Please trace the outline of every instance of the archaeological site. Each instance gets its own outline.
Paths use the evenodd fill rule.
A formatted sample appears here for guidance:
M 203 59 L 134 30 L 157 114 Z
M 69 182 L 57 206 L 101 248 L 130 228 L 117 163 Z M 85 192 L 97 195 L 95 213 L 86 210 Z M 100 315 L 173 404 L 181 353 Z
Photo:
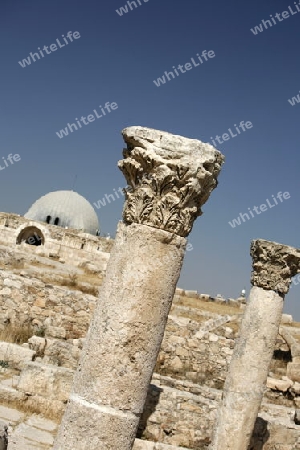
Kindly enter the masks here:
M 283 314 L 283 304 L 292 279 L 300 270 L 300 249 L 258 238 L 249 243 L 249 252 L 252 258 L 251 290 L 249 295 L 226 299 L 206 293 L 182 289 L 177 285 L 186 249 L 187 238 L 204 205 L 218 184 L 217 180 L 225 157 L 210 144 L 148 128 L 133 126 L 122 130 L 125 147 L 122 160 L 118 164 L 127 184 L 122 220 L 118 225 L 115 239 L 101 236 L 97 215 L 90 203 L 74 191 L 53 191 L 36 200 L 24 216 L 0 212 L 0 450 L 300 450 L 300 323 L 294 322 L 291 315 Z

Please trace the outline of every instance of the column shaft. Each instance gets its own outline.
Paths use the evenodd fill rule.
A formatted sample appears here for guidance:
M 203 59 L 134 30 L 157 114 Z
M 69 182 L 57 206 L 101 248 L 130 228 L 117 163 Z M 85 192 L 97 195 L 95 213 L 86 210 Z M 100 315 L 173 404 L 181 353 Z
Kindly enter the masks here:
M 168 314 L 183 261 L 186 239 L 161 230 L 142 225 L 134 224 L 127 226 L 120 222 L 115 243 L 108 265 L 106 277 L 84 347 L 83 352 L 74 381 L 73 389 L 54 448 L 56 450 L 131 450 L 136 435 L 136 431 L 163 336 Z
M 230 365 L 224 388 L 223 399 L 218 413 L 211 450 L 247 450 L 260 406 L 278 332 L 283 308 L 283 297 L 273 291 L 267 291 L 259 287 L 254 286 L 251 290 L 248 304 L 245 311 L 240 331 L 240 336 L 236 342 L 233 356 Z

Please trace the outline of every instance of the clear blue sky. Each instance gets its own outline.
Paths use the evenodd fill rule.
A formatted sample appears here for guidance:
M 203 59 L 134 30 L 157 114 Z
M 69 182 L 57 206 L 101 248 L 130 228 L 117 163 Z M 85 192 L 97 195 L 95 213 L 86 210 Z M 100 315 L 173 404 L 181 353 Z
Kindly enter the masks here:
M 205 293 L 237 297 L 243 287 L 250 288 L 251 259 L 249 253 L 251 239 L 262 238 L 300 247 L 299 228 L 300 104 L 290 105 L 287 101 L 300 91 L 300 59 L 299 54 L 300 12 L 255 35 L 250 30 L 264 19 L 288 9 L 295 2 L 274 0 L 243 2 L 237 0 L 202 2 L 198 0 L 149 0 L 121 17 L 115 11 L 125 4 L 125 0 L 27 0 L 1 0 L 0 10 L 1 84 L 1 102 L 0 165 L 9 153 L 20 154 L 21 160 L 0 171 L 1 202 L 0 210 L 24 214 L 35 200 L 49 191 L 72 188 L 76 174 L 77 179 L 74 189 L 93 203 L 126 184 L 116 162 L 122 158 L 123 141 L 120 132 L 125 126 L 136 125 L 151 127 L 207 142 L 243 121 L 251 121 L 254 127 L 217 146 L 227 159 L 219 178 L 219 185 L 203 208 L 204 214 L 196 222 L 189 238 L 194 250 L 187 252 L 179 286 Z M 216 57 L 157 88 L 152 82 L 174 66 L 186 63 L 204 50 L 214 50 Z M 87 116 L 106 102 L 117 102 L 118 109 L 61 139 L 55 133 L 78 117 Z M 280 191 L 290 193 L 291 198 L 233 228 L 228 223 L 242 213 L 271 199 Z M 18 63 L 40 48 L 53 44 L 69 31 L 78 31 L 81 37 L 23 68 Z M 121 217 L 123 202 L 121 198 L 98 210 L 102 231 L 114 235 L 117 223 Z M 300 321 L 300 284 L 292 287 L 284 309 Z

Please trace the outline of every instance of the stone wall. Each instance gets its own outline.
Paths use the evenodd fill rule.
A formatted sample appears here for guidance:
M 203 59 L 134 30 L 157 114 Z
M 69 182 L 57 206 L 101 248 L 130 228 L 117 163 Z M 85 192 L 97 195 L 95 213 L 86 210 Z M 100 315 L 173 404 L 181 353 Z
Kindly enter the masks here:
M 0 244 L 16 247 L 16 251 L 18 251 L 18 247 L 22 247 L 28 251 L 43 255 L 55 257 L 62 260 L 76 264 L 91 260 L 96 263 L 101 263 L 103 260 L 103 254 L 109 254 L 113 244 L 113 240 L 101 237 L 98 237 L 72 229 L 65 229 L 60 227 L 26 219 L 18 215 L 6 213 L 0 213 Z M 23 231 L 31 227 L 37 228 L 42 234 L 44 238 L 44 244 L 39 246 L 33 246 L 23 243 L 16 245 Z
M 90 319 L 95 306 L 95 297 L 76 290 L 70 290 L 62 286 L 58 286 L 48 285 L 37 279 L 33 278 L 27 278 L 17 275 L 12 274 L 8 275 L 6 271 L 0 270 L 0 330 L 5 328 L 9 324 L 17 325 L 28 324 L 39 329 L 43 329 L 46 336 L 59 338 L 63 339 L 68 338 L 77 338 L 85 335 L 87 331 Z
M 176 379 L 185 380 L 219 389 L 223 387 L 234 346 L 237 333 L 231 323 L 238 326 L 242 312 L 236 309 L 236 314 L 221 315 L 195 308 L 188 308 L 179 304 L 182 295 L 176 293 L 169 317 L 165 333 L 155 370 L 158 374 L 171 376 Z M 79 290 L 69 289 L 65 286 L 57 286 L 42 281 L 22 272 L 18 275 L 4 270 L 0 270 L 0 331 L 8 324 L 31 324 L 36 328 L 43 329 L 46 336 L 64 339 L 73 339 L 84 337 L 88 328 L 97 299 L 94 295 L 84 294 Z M 288 362 L 279 358 L 272 361 L 271 371 L 282 376 L 286 375 Z M 279 335 L 278 348 L 289 349 Z M 56 273 L 54 279 L 58 284 L 60 275 Z
M 234 342 L 235 333 L 230 327 L 226 327 L 227 323 L 240 318 L 240 315 L 231 315 L 221 316 L 203 311 L 199 310 L 198 315 L 201 320 L 200 322 L 184 316 L 188 314 L 188 308 L 176 305 L 176 300 L 172 308 L 169 317 L 155 371 L 163 375 L 168 375 L 178 379 L 191 381 L 195 383 L 204 384 L 219 389 L 223 386 L 234 346 Z M 197 310 L 193 312 L 193 317 L 197 318 Z
M 218 402 L 221 398 L 221 392 L 217 390 L 184 381 L 174 379 L 154 374 L 148 393 L 143 415 L 140 422 L 138 436 L 148 440 L 193 449 L 206 449 L 209 443 L 212 429 L 215 418 L 215 412 Z
M 174 303 L 171 310 L 155 372 L 176 378 L 188 380 L 218 388 L 223 386 L 234 345 L 234 333 L 232 329 L 224 326 L 228 322 L 236 319 L 240 315 L 219 316 L 215 314 L 203 311 L 198 313 L 194 311 L 192 316 L 203 322 L 183 317 L 190 310 Z M 28 323 L 45 330 L 45 336 L 67 339 L 84 337 L 88 327 L 96 302 L 96 296 L 85 294 L 79 291 L 62 286 L 50 285 L 32 277 L 27 277 L 0 270 L 0 329 L 6 323 Z M 57 283 L 59 275 L 55 275 Z M 218 334 L 213 333 L 217 330 Z

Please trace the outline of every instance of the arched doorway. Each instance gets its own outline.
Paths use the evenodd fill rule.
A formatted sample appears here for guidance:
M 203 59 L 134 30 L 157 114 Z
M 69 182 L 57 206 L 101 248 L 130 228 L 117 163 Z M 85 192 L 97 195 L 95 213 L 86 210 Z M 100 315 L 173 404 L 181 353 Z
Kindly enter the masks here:
M 39 246 L 40 245 L 44 245 L 45 241 L 44 235 L 40 229 L 34 226 L 30 226 L 25 228 L 19 233 L 19 234 L 17 238 L 16 243 L 18 245 L 24 242 L 29 245 Z

